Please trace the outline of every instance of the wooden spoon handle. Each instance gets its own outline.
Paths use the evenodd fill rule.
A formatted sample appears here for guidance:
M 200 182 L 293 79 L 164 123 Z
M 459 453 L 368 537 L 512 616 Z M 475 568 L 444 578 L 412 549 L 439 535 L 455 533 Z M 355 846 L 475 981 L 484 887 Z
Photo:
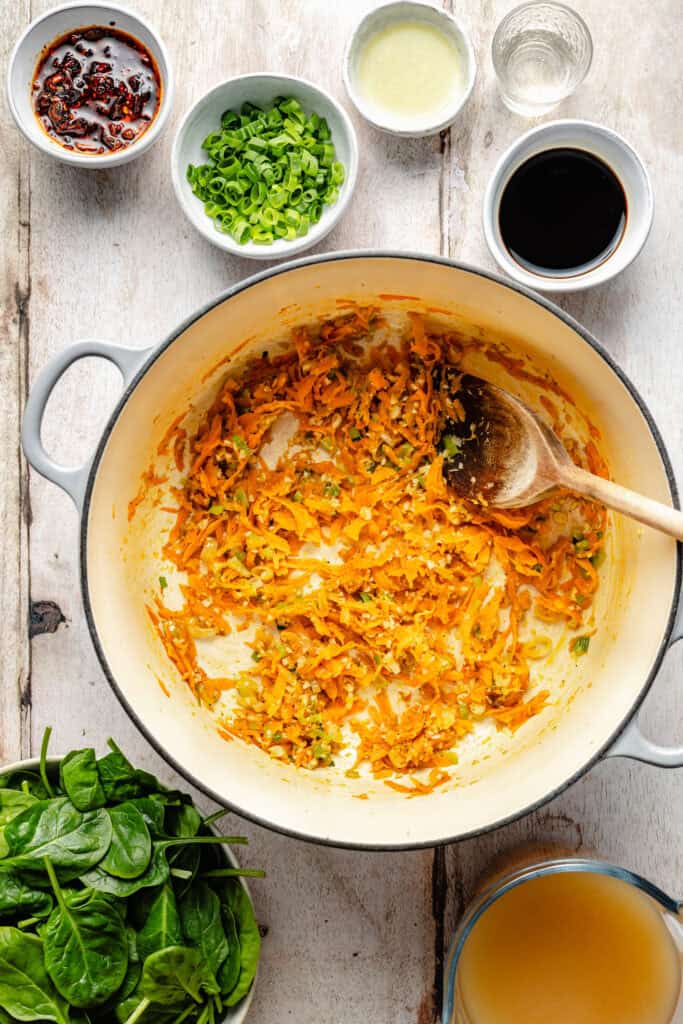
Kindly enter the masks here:
M 561 485 L 602 503 L 608 507 L 678 539 L 683 541 L 683 512 L 643 496 L 620 485 L 592 474 L 575 466 L 561 466 Z

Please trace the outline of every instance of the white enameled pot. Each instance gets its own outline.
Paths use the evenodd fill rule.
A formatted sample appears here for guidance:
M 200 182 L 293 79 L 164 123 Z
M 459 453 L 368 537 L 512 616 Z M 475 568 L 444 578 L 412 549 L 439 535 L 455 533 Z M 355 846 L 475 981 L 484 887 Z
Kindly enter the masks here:
M 171 422 L 192 403 L 201 410 L 211 400 L 228 364 L 237 369 L 242 359 L 287 336 L 289 326 L 340 313 L 339 299 L 378 304 L 389 318 L 415 309 L 466 333 L 499 339 L 556 379 L 601 432 L 600 446 L 616 479 L 661 501 L 678 503 L 667 453 L 641 397 L 599 344 L 571 318 L 540 296 L 485 272 L 426 255 L 357 252 L 322 255 L 269 270 L 236 285 L 186 321 L 159 347 L 143 352 L 99 341 L 84 341 L 62 351 L 37 377 L 27 404 L 23 427 L 23 448 L 33 468 L 71 494 L 81 516 L 81 582 L 86 617 L 102 667 L 124 707 L 157 750 L 193 783 L 240 814 L 285 833 L 324 843 L 371 849 L 412 848 L 454 841 L 512 820 L 553 797 L 603 756 L 625 756 L 668 768 L 683 766 L 683 748 L 667 749 L 652 743 L 639 732 L 636 713 L 669 646 L 683 635 L 683 623 L 676 621 L 680 579 L 680 553 L 671 539 L 615 516 L 596 610 L 598 629 L 585 658 L 556 659 L 545 670 L 544 685 L 552 691 L 551 705 L 511 736 L 502 731 L 463 751 L 451 782 L 426 796 L 411 800 L 370 778 L 353 779 L 334 769 L 307 772 L 275 761 L 253 747 L 219 738 L 211 713 L 198 707 L 183 682 L 176 681 L 143 607 L 158 587 L 161 513 L 151 505 L 129 521 L 125 511 Z M 94 354 L 115 363 L 124 378 L 124 392 L 91 459 L 79 469 L 56 466 L 41 446 L 40 429 L 45 405 L 56 382 L 74 361 Z M 171 695 L 165 697 L 157 678 L 164 679 Z

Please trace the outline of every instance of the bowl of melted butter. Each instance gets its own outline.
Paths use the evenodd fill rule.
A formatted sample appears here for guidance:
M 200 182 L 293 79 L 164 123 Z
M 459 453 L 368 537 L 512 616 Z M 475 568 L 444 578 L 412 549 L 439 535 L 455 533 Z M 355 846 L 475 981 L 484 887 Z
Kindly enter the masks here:
M 455 120 L 471 94 L 476 74 L 476 65 L 472 45 L 464 28 L 452 15 L 426 3 L 399 0 L 375 8 L 365 15 L 354 31 L 346 50 L 343 73 L 345 85 L 350 98 L 362 116 L 376 128 L 399 136 L 418 137 L 434 134 L 444 129 Z

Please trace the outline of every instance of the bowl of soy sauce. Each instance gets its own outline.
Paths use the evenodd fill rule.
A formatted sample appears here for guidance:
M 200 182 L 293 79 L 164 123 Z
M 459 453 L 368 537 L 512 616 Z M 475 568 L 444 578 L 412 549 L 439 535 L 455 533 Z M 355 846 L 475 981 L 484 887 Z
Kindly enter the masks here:
M 523 135 L 501 157 L 490 180 L 484 200 L 483 222 L 486 241 L 499 266 L 517 281 L 541 291 L 566 292 L 588 288 L 611 279 L 632 262 L 645 244 L 653 219 L 654 199 L 647 171 L 634 149 L 615 132 L 591 122 L 573 120 L 552 121 Z

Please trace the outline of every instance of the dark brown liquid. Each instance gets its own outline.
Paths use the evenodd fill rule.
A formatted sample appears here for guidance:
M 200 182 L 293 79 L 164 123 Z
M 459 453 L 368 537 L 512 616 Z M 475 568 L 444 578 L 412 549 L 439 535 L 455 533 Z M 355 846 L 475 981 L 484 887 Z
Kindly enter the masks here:
M 58 38 L 46 47 L 38 62 L 33 83 L 35 112 L 46 132 L 62 146 L 82 153 L 99 154 L 124 148 L 138 139 L 157 115 L 161 93 L 161 84 L 158 70 L 151 54 L 137 39 L 113 27 L 91 26 L 70 32 Z
M 571 148 L 557 148 L 535 155 L 517 169 L 506 186 L 500 203 L 499 226 L 504 244 L 517 262 L 536 273 L 585 271 L 607 259 L 619 243 L 626 225 L 627 203 L 622 183 L 605 163 L 588 152 Z

